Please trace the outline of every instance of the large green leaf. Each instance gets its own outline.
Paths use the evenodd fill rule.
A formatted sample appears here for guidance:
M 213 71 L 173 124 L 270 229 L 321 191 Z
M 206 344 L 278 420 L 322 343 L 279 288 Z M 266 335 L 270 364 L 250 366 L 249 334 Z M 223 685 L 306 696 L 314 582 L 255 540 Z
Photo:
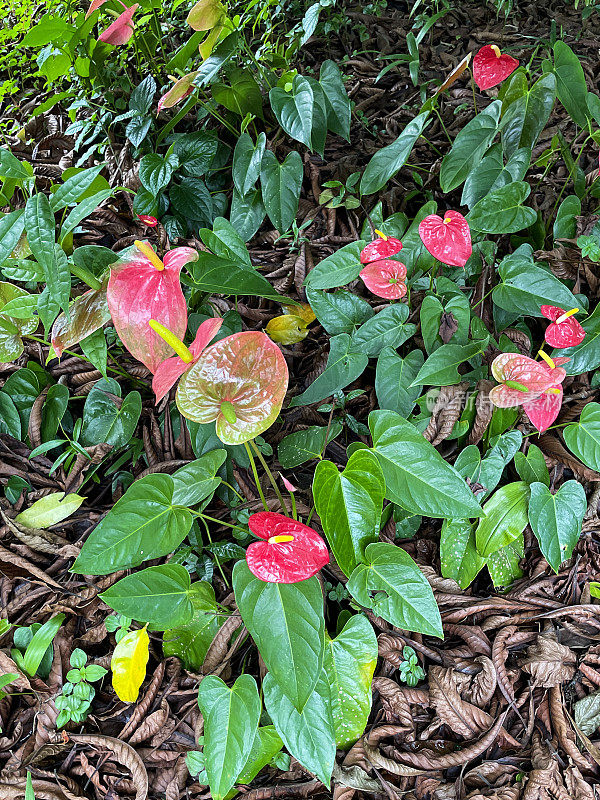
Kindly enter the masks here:
M 293 80 L 291 90 L 287 92 L 278 86 L 271 89 L 269 95 L 271 107 L 282 129 L 294 139 L 302 143 L 310 149 L 312 145 L 312 134 L 314 119 L 315 100 L 313 91 L 308 80 L 300 75 L 296 75 Z
M 520 567 L 520 561 L 524 556 L 524 537 L 522 533 L 513 540 L 503 547 L 491 554 L 486 561 L 486 565 L 495 588 L 498 589 L 510 587 L 515 580 L 522 577 L 523 573 Z
M 461 201 L 461 205 L 467 205 L 470 209 L 489 192 L 500 188 L 514 181 L 519 181 L 524 178 L 531 159 L 531 150 L 526 148 L 519 149 L 509 159 L 505 166 L 502 156 L 502 149 L 500 144 L 496 144 L 490 149 L 485 157 L 473 167 L 464 185 Z
M 216 675 L 207 675 L 200 684 L 198 692 L 198 704 L 204 718 L 204 747 L 205 765 L 212 797 L 216 800 L 223 800 L 232 788 L 249 757 L 258 727 L 261 709 L 261 704 L 255 679 L 248 674 L 239 675 L 231 689 Z
M 265 707 L 289 753 L 328 787 L 335 762 L 336 738 L 329 684 L 323 671 L 318 674 L 318 680 L 301 712 L 297 710 L 286 695 L 281 684 L 277 682 L 273 674 L 269 671 L 263 682 L 263 687 Z
M 103 378 L 94 385 L 87 398 L 84 407 L 83 417 L 82 440 L 85 445 L 94 445 L 100 443 L 107 443 L 117 448 L 126 445 L 132 437 L 141 414 L 142 406 L 141 397 L 138 391 L 131 391 L 121 403 L 120 399 L 121 389 L 117 381 L 111 378 Z
M 281 296 L 266 279 L 255 270 L 242 265 L 231 259 L 200 251 L 198 260 L 192 265 L 194 280 L 199 289 L 209 294 L 244 295 L 256 296 L 281 300 Z
M 199 458 L 185 465 L 176 471 L 172 476 L 174 483 L 174 492 L 172 500 L 174 505 L 191 506 L 196 505 L 214 493 L 221 482 L 220 478 L 216 477 L 217 472 L 226 459 L 228 453 L 223 449 L 217 449 L 204 454 Z
M 531 493 L 528 516 L 531 527 L 538 540 L 542 553 L 554 571 L 558 573 L 561 563 L 570 558 L 581 532 L 582 520 L 587 508 L 586 492 L 577 480 L 569 480 L 562 485 L 554 496 L 543 482 L 535 482 L 530 485 Z
M 278 446 L 278 458 L 281 465 L 284 469 L 292 469 L 309 460 L 320 459 L 327 443 L 331 441 L 340 434 L 343 428 L 342 423 L 338 421 L 332 421 L 331 426 L 312 426 L 304 430 L 296 431 L 285 437 Z
M 586 335 L 582 342 L 576 346 L 553 351 L 552 357 L 559 356 L 567 357 L 571 360 L 563 366 L 568 375 L 577 375 L 595 369 L 600 366 L 600 304 L 599 302 L 594 311 L 586 320 L 581 323 Z M 576 307 L 576 303 L 571 307 Z
M 65 312 L 68 308 L 71 285 L 70 273 L 64 252 L 59 248 L 55 248 L 55 219 L 50 203 L 46 195 L 40 192 L 27 199 L 24 217 L 28 243 L 35 258 L 42 268 L 44 276 L 50 295 Z
M 23 289 L 8 282 L 0 281 L 0 361 L 10 362 L 16 359 L 22 354 L 24 347 L 21 335 L 34 333 L 38 325 L 38 321 L 36 317 L 22 319 L 11 315 L 10 308 L 15 309 L 15 304 L 22 300 L 37 302 L 39 295 L 30 295 Z
M 266 135 L 262 131 L 258 136 L 255 146 L 248 132 L 244 132 L 238 139 L 234 151 L 232 169 L 232 176 L 236 189 L 242 197 L 246 196 L 254 186 L 260 175 L 261 165 L 266 143 Z
M 165 657 L 175 656 L 181 659 L 185 668 L 196 673 L 200 672 L 207 651 L 224 618 L 219 616 L 214 590 L 210 583 L 203 581 L 198 581 L 191 586 L 189 597 L 193 610 L 193 616 L 189 621 L 179 626 L 171 628 L 164 632 L 162 645 Z
M 569 425 L 564 430 L 564 439 L 567 446 L 585 465 L 600 473 L 600 404 L 594 402 L 586 405 L 581 413 L 580 420 Z
M 429 111 L 424 111 L 408 123 L 393 143 L 377 151 L 372 157 L 366 167 L 360 182 L 360 191 L 362 195 L 369 195 L 379 191 L 406 163 L 417 140 L 425 128 L 429 120 Z
M 515 468 L 521 479 L 530 485 L 537 481 L 547 486 L 550 486 L 550 475 L 542 451 L 535 444 L 530 444 L 526 455 L 521 452 L 515 453 L 514 460 Z
M 373 451 L 379 459 L 386 481 L 388 498 L 414 514 L 440 518 L 464 518 L 481 516 L 482 509 L 460 475 L 416 429 L 413 425 L 394 412 L 385 410 L 376 410 L 369 415 L 369 425 L 373 439 Z
M 357 565 L 348 582 L 347 588 L 357 602 L 373 611 L 398 628 L 443 638 L 443 630 L 439 611 L 430 585 L 413 559 L 401 548 L 389 543 L 378 542 L 370 545 L 366 548 L 365 563 Z
M 192 516 L 186 508 L 177 507 L 173 503 L 175 483 L 171 476 L 160 474 L 152 474 L 135 481 L 88 537 L 72 568 L 76 573 L 91 575 L 108 574 L 117 570 L 137 566 L 146 560 L 166 555 L 174 550 L 184 539 L 192 526 Z
M 190 598 L 190 577 L 188 571 L 179 564 L 170 563 L 159 566 L 149 567 L 123 578 L 100 595 L 103 601 L 118 613 L 141 622 L 150 623 L 154 629 L 161 630 L 189 622 L 193 613 L 193 607 Z
M 523 181 L 515 181 L 489 193 L 476 204 L 467 216 L 467 220 L 472 230 L 494 234 L 514 233 L 530 226 L 534 223 L 537 217 L 536 213 L 532 208 L 522 205 L 532 191 L 530 185 Z
M 458 371 L 458 367 L 463 363 L 483 353 L 488 345 L 488 338 L 465 345 L 453 344 L 445 344 L 441 346 L 430 355 L 424 363 L 410 386 L 417 386 L 430 385 L 441 386 L 452 385 L 460 382 L 461 376 Z
M 327 126 L 329 130 L 341 136 L 349 142 L 350 138 L 351 104 L 345 89 L 340 69 L 334 61 L 328 59 L 321 64 L 319 80 L 325 100 L 327 112 Z
M 233 580 L 236 601 L 244 623 L 255 641 L 268 670 L 296 709 L 301 711 L 313 691 L 322 668 L 324 649 L 324 626 L 322 589 L 316 576 L 300 582 L 289 584 L 262 582 L 251 573 L 245 561 L 238 561 L 234 567 Z
M 493 302 L 507 311 L 517 314 L 525 314 L 540 317 L 542 316 L 540 308 L 541 304 L 556 305 L 566 309 L 577 307 L 577 300 L 567 287 L 548 270 L 534 265 L 531 246 L 526 244 L 520 246 L 516 251 L 502 260 L 498 269 L 502 282 L 494 288 L 492 295 Z
M 588 93 L 584 71 L 578 58 L 572 50 L 565 42 L 559 40 L 554 43 L 553 51 L 554 57 L 554 73 L 556 77 L 558 98 L 572 119 L 583 128 L 587 127 L 587 97 Z
M 283 746 L 283 742 L 277 732 L 273 725 L 259 727 L 256 733 L 250 754 L 244 767 L 237 777 L 237 782 L 241 784 L 249 784 L 263 768 L 270 763 L 274 756 L 280 751 Z
M 366 241 L 352 242 L 337 250 L 314 267 L 309 273 L 305 280 L 305 285 L 311 289 L 319 289 L 324 290 L 344 286 L 357 278 L 363 266 L 360 261 L 360 252 L 365 247 Z
M 504 151 L 507 157 L 513 156 L 521 147 L 531 152 L 539 136 L 546 125 L 555 102 L 556 92 L 556 79 L 551 72 L 543 76 L 522 96 L 513 101 L 508 107 L 503 117 L 502 132 L 502 143 Z
M 529 485 L 522 481 L 518 481 L 506 485 L 497 490 L 484 506 L 484 515 L 479 522 L 476 532 L 476 539 L 477 549 L 481 556 L 486 558 L 510 543 L 522 533 L 528 522 L 527 512 L 529 496 Z
M 20 441 L 21 436 L 21 424 L 18 410 L 15 404 L 9 395 L 5 392 L 0 390 L 0 433 L 7 434 Z
M 326 636 L 324 668 L 330 688 L 331 702 L 337 747 L 348 748 L 362 735 L 368 720 L 372 701 L 371 683 L 378 656 L 377 639 L 371 625 L 363 615 L 354 615 L 348 621 L 337 637 L 333 640 Z
M 378 356 L 384 347 L 397 348 L 411 337 L 416 332 L 416 325 L 412 323 L 405 323 L 409 315 L 408 305 L 401 303 L 396 303 L 387 306 L 360 326 L 352 335 L 351 350 L 360 353 L 364 353 L 370 357 Z
M 332 461 L 320 461 L 315 471 L 313 483 L 313 496 L 316 510 L 320 518 L 323 529 L 337 563 L 344 573 L 349 576 L 358 563 L 363 559 L 366 546 L 378 539 L 385 488 L 385 479 L 377 458 L 369 450 L 361 449 L 351 455 L 342 473 Z
M 463 590 L 469 586 L 485 564 L 485 559 L 481 557 L 476 548 L 475 535 L 475 526 L 467 520 L 450 519 L 444 521 L 441 532 L 440 549 L 441 570 L 444 577 L 454 579 Z
M 270 220 L 278 231 L 282 234 L 289 230 L 296 216 L 303 176 L 303 167 L 302 160 L 298 152 L 291 151 L 281 165 L 272 151 L 265 149 L 261 164 L 261 186 L 263 203 Z
M 11 254 L 18 244 L 24 229 L 25 223 L 24 209 L 18 209 L 0 217 L 0 262 L 4 262 Z
M 340 334 L 330 339 L 330 351 L 325 369 L 301 395 L 293 398 L 290 404 L 291 407 L 311 404 L 322 400 L 328 397 L 338 390 L 344 388 L 360 376 L 368 364 L 368 357 L 365 353 L 353 352 L 352 347 L 352 338 L 347 334 Z
M 464 182 L 474 164 L 478 163 L 491 143 L 497 131 L 500 117 L 501 105 L 500 101 L 493 101 L 487 108 L 478 114 L 460 130 L 455 139 L 450 151 L 443 159 L 440 172 L 440 185 L 444 193 L 448 193 Z
M 403 359 L 392 347 L 386 347 L 381 352 L 377 361 L 375 381 L 375 387 L 379 408 L 396 411 L 403 417 L 407 418 L 412 411 L 417 399 L 421 393 L 422 387 L 412 384 L 424 362 L 424 357 L 421 350 L 413 350 Z
M 306 290 L 307 299 L 319 322 L 330 335 L 337 335 L 341 333 L 352 334 L 356 327 L 371 318 L 374 313 L 372 308 L 368 302 L 352 292 L 344 290 L 336 292 L 326 292 L 312 288 L 309 283 Z

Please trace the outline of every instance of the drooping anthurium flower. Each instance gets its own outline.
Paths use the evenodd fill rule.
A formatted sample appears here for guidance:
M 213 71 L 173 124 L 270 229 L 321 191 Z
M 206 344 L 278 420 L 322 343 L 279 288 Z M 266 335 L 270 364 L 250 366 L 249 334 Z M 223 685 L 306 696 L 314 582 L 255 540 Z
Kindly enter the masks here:
M 451 266 L 464 267 L 472 253 L 471 236 L 468 222 L 459 212 L 450 210 L 445 213 L 443 218 L 434 214 L 423 219 L 419 225 L 419 235 L 425 247 L 438 261 Z
M 563 357 L 552 360 L 546 353 L 539 351 L 545 362 L 538 362 L 529 357 L 513 353 L 504 353 L 496 357 L 492 364 L 492 375 L 501 383 L 492 389 L 489 396 L 492 403 L 498 407 L 515 407 L 521 405 L 533 425 L 541 432 L 547 429 L 555 420 L 560 410 L 563 392 L 561 385 L 566 375 L 565 370 L 560 366 L 570 360 Z
M 194 71 L 178 79 L 168 91 L 161 96 L 158 103 L 158 113 L 164 108 L 171 108 L 190 95 L 194 89 L 193 81 L 199 73 L 199 71 Z
M 519 64 L 518 60 L 506 54 L 502 54 L 499 48 L 495 45 L 486 45 L 478 51 L 473 60 L 472 72 L 474 81 L 481 90 L 486 90 L 496 86 L 512 74 Z
M 248 522 L 250 530 L 262 540 L 249 545 L 246 552 L 246 558 L 250 571 L 262 581 L 274 583 L 295 583 L 310 578 L 329 562 L 329 555 L 326 544 L 316 531 L 302 523 L 275 512 L 258 512 L 250 516 Z
M 137 214 L 138 219 L 144 224 L 149 227 L 156 227 L 158 224 L 158 220 L 154 217 L 150 215 L 142 214 Z
M 199 327 L 194 340 L 189 348 L 176 336 L 155 320 L 151 319 L 148 324 L 160 337 L 176 351 L 176 356 L 166 359 L 156 369 L 152 383 L 152 387 L 155 394 L 157 403 L 167 394 L 181 376 L 197 362 L 204 350 L 220 329 L 223 321 L 220 317 L 205 320 Z
M 276 419 L 283 403 L 288 383 L 288 369 L 282 353 L 265 333 L 257 331 L 247 331 L 234 334 L 218 341 L 205 350 L 198 361 L 183 376 L 178 387 L 176 399 L 180 411 L 187 418 L 200 423 L 216 422 L 216 434 L 226 444 L 234 445 L 246 443 L 268 429 Z
M 361 251 L 360 259 L 361 263 L 365 264 L 382 259 L 386 259 L 399 253 L 402 248 L 402 244 L 400 240 L 388 236 L 377 230 L 375 232 L 379 238 L 374 240 Z
M 545 341 L 551 346 L 557 348 L 562 348 L 575 346 L 581 343 L 585 337 L 585 332 L 583 328 L 573 315 L 578 313 L 579 309 L 575 308 L 567 311 L 557 306 L 541 305 L 541 313 L 552 322 L 547 328 L 545 332 Z
M 381 259 L 368 264 L 360 271 L 360 277 L 371 292 L 377 296 L 387 299 L 398 299 L 407 294 L 407 288 L 404 282 L 407 274 L 406 266 L 403 263 L 388 259 Z
M 134 32 L 133 16 L 139 5 L 137 3 L 129 7 L 121 3 L 125 9 L 102 34 L 98 37 L 100 42 L 117 46 L 125 44 L 129 41 Z
M 198 253 L 191 248 L 183 247 L 168 251 L 162 261 L 148 243 L 137 241 L 117 263 L 112 265 L 107 292 L 108 305 L 115 328 L 124 345 L 132 355 L 144 364 L 154 373 L 161 362 L 173 355 L 173 348 L 159 335 L 149 327 L 149 319 L 155 319 L 182 340 L 187 326 L 187 307 L 180 283 L 179 275 L 183 265 L 198 258 Z

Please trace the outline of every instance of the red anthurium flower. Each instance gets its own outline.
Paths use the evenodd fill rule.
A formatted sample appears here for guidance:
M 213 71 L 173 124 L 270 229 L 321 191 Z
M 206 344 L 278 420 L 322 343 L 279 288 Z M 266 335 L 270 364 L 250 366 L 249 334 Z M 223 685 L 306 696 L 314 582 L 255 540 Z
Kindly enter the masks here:
M 164 339 L 175 351 L 177 355 L 167 359 L 160 364 L 156 370 L 152 383 L 152 387 L 155 394 L 157 403 L 164 397 L 181 376 L 197 362 L 205 348 L 218 332 L 222 324 L 222 318 L 211 318 L 203 322 L 199 327 L 194 340 L 189 349 L 175 336 L 154 320 L 149 321 L 150 327 Z
M 362 250 L 360 257 L 361 263 L 365 264 L 382 259 L 385 259 L 395 255 L 402 249 L 402 245 L 401 241 L 395 238 L 387 236 L 376 229 L 375 233 L 380 237 L 373 241 Z
M 541 432 L 547 429 L 554 421 L 559 412 L 562 401 L 562 384 L 567 372 L 560 366 L 570 360 L 563 357 L 552 359 L 540 350 L 541 355 L 547 363 L 537 362 L 527 356 L 511 353 L 504 353 L 495 358 L 492 364 L 492 372 L 497 381 L 501 381 L 500 385 L 493 388 L 490 393 L 490 402 L 499 407 L 513 407 L 521 405 L 534 426 Z
M 139 4 L 135 4 L 129 7 L 122 3 L 125 9 L 103 33 L 99 37 L 99 41 L 113 45 L 122 45 L 127 43 L 133 34 L 134 30 L 134 26 L 132 21 L 134 14 L 137 9 Z
M 472 253 L 471 236 L 469 226 L 465 218 L 458 212 L 450 210 L 446 212 L 443 218 L 437 215 L 428 215 L 419 225 L 419 235 L 428 252 L 441 262 L 448 265 L 464 267 Z
M 154 217 L 150 215 L 142 214 L 137 214 L 138 219 L 148 227 L 156 227 L 158 224 L 158 220 Z
M 250 516 L 248 522 L 251 531 L 263 540 L 249 545 L 246 552 L 246 558 L 250 571 L 262 581 L 274 583 L 295 583 L 310 578 L 329 562 L 329 554 L 325 542 L 313 529 L 281 514 L 272 512 L 259 512 Z
M 472 72 L 474 81 L 481 90 L 487 90 L 497 85 L 507 78 L 517 68 L 519 64 L 518 60 L 506 54 L 502 54 L 499 48 L 495 45 L 486 45 L 480 49 L 473 60 Z
M 268 429 L 276 419 L 281 409 L 288 384 L 288 368 L 280 350 L 265 333 L 257 331 L 246 331 L 229 336 L 214 343 L 203 352 L 200 358 L 183 376 L 178 387 L 176 399 L 180 411 L 187 418 L 200 423 L 216 422 L 216 434 L 226 444 L 234 445 L 246 443 Z
M 585 332 L 583 328 L 573 315 L 578 313 L 579 309 L 575 308 L 565 312 L 562 308 L 548 305 L 541 305 L 541 313 L 552 322 L 547 328 L 545 332 L 545 341 L 551 346 L 557 348 L 562 348 L 574 346 L 580 344 L 586 336 Z
M 162 362 L 173 354 L 173 348 L 149 326 L 149 320 L 154 319 L 181 339 L 184 335 L 187 325 L 187 306 L 180 284 L 179 275 L 183 265 L 198 258 L 197 252 L 188 246 L 167 251 L 162 262 L 147 242 L 136 242 L 123 259 L 112 265 L 107 294 L 108 305 L 115 328 L 124 345 L 134 357 L 143 363 L 154 373 Z
M 360 276 L 367 287 L 372 293 L 380 297 L 388 299 L 398 299 L 404 296 L 407 292 L 407 288 L 404 282 L 407 273 L 406 266 L 400 262 L 387 259 L 370 262 L 360 273 Z

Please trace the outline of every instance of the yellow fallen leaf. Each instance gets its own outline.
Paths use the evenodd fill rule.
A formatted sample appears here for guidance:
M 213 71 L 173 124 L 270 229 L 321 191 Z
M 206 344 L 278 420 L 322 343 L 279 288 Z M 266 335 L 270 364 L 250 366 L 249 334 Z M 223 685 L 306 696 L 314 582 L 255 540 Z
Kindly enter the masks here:
M 294 344 L 303 340 L 308 334 L 307 324 L 301 317 L 291 314 L 287 314 L 272 318 L 265 328 L 265 331 L 274 342 L 280 343 L 286 345 Z
M 316 319 L 316 315 L 311 307 L 307 302 L 296 306 L 282 306 L 283 310 L 286 315 L 293 315 L 299 317 L 308 325 Z
M 149 657 L 149 637 L 145 626 L 143 629 L 131 631 L 122 638 L 116 646 L 111 659 L 112 685 L 119 699 L 125 702 L 135 702 L 138 697 L 139 691 L 146 674 L 146 667 Z

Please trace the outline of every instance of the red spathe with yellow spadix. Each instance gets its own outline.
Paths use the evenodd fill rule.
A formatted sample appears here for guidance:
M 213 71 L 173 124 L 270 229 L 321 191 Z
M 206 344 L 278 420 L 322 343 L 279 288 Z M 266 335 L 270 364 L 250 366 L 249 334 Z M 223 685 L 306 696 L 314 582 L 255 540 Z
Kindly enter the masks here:
M 274 512 L 260 512 L 250 516 L 248 522 L 250 530 L 263 541 L 255 542 L 249 545 L 246 552 L 246 558 L 250 571 L 262 581 L 274 583 L 295 583 L 310 578 L 329 562 L 329 555 L 326 544 L 316 531 L 300 522 Z
M 495 45 L 484 45 L 474 57 L 472 66 L 473 78 L 479 89 L 486 90 L 496 86 L 512 74 L 519 65 L 518 60 L 506 54 L 502 54 L 499 48 Z

